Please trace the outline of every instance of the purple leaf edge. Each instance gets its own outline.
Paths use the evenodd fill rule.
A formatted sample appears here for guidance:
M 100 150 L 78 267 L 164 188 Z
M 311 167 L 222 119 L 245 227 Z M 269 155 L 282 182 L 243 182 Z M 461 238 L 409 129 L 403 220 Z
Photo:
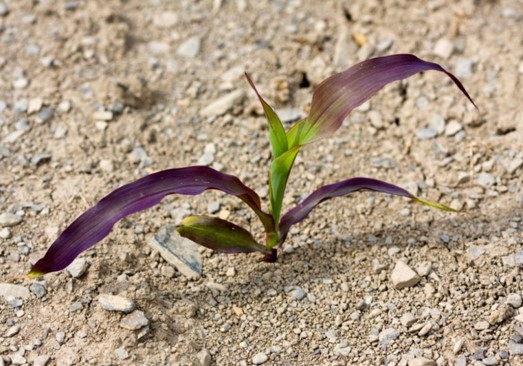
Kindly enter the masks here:
M 326 200 L 336 197 L 344 196 L 350 193 L 361 190 L 367 190 L 415 199 L 418 198 L 404 189 L 389 183 L 376 179 L 361 177 L 355 177 L 332 184 L 323 186 L 312 193 L 303 200 L 296 206 L 284 214 L 281 219 L 279 227 L 281 237 L 280 244 L 284 241 L 291 226 L 305 219 L 312 210 L 318 205 Z
M 161 202 L 164 197 L 171 194 L 196 195 L 210 189 L 219 190 L 238 197 L 248 204 L 267 225 L 271 216 L 262 211 L 259 197 L 255 191 L 245 185 L 235 176 L 223 173 L 206 166 L 192 166 L 188 167 L 169 169 L 150 174 L 115 190 L 103 198 L 95 205 L 86 211 L 67 227 L 48 249 L 44 256 L 33 265 L 28 275 L 34 277 L 66 268 L 77 256 L 103 239 L 109 234 L 115 224 L 123 218 L 134 213 L 147 209 Z

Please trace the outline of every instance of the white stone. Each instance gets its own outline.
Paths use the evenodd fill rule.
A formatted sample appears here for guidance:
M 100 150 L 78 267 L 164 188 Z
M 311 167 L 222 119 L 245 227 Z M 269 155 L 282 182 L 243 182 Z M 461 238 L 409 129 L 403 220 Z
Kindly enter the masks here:
M 111 121 L 113 118 L 113 113 L 110 111 L 98 111 L 93 114 L 93 119 L 97 121 Z
M 433 50 L 434 54 L 444 59 L 448 59 L 452 54 L 454 50 L 454 45 L 451 41 L 446 38 L 440 38 L 436 43 Z
M 163 12 L 156 14 L 153 18 L 153 24 L 158 27 L 161 28 L 170 28 L 174 26 L 178 21 L 178 16 L 175 12 L 171 11 L 163 11 Z
M 149 320 L 144 316 L 146 315 L 142 312 L 144 311 L 136 310 L 122 318 L 120 322 L 120 326 L 126 329 L 133 330 L 137 330 L 149 325 Z
M 28 114 L 32 114 L 38 112 L 39 112 L 43 105 L 43 101 L 42 98 L 34 98 L 29 101 L 27 112 Z
M 20 298 L 24 300 L 28 299 L 30 295 L 29 289 L 23 286 L 5 283 L 0 283 L 0 296 L 1 296 L 7 301 L 12 298 Z
M 447 125 L 445 128 L 445 135 L 449 136 L 453 136 L 463 129 L 463 125 L 460 123 L 454 120 L 451 120 Z
M 135 309 L 135 303 L 131 300 L 121 296 L 112 295 L 108 294 L 102 294 L 98 296 L 98 301 L 100 305 L 104 310 L 128 313 Z
M 518 308 L 522 306 L 522 299 L 520 295 L 516 293 L 509 293 L 505 302 L 515 308 Z
M 7 212 L 5 212 L 0 214 L 0 227 L 9 227 L 17 225 L 21 222 L 23 218 L 21 216 Z
M 268 358 L 267 354 L 261 352 L 257 354 L 252 358 L 252 363 L 255 365 L 259 365 L 265 363 L 268 359 Z
M 178 55 L 188 58 L 192 58 L 196 56 L 199 52 L 201 47 L 201 41 L 200 37 L 196 36 L 193 36 L 189 38 L 178 47 L 177 52 Z
M 241 103 L 246 95 L 243 90 L 239 89 L 234 91 L 219 98 L 212 102 L 208 105 L 202 109 L 200 113 L 202 117 L 209 117 L 218 116 L 222 115 L 226 113 L 236 105 Z
M 397 262 L 393 270 L 391 275 L 391 279 L 396 289 L 400 289 L 413 286 L 420 282 L 420 278 L 418 274 L 407 265 L 401 261 L 397 261 Z
M 88 264 L 86 260 L 82 258 L 76 258 L 70 265 L 66 267 L 66 270 L 72 277 L 77 278 L 82 276 L 86 271 Z

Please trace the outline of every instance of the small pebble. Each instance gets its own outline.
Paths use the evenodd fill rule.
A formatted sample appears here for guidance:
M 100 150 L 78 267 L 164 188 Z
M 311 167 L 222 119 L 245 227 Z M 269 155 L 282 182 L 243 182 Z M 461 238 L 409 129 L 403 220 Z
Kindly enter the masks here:
M 100 305 L 104 310 L 128 313 L 135 309 L 135 303 L 131 300 L 125 297 L 107 294 L 102 294 L 98 296 L 98 301 Z
M 400 334 L 396 329 L 392 328 L 386 328 L 379 333 L 378 338 L 379 341 L 382 347 L 387 347 L 389 343 L 390 342 L 398 338 Z
M 498 365 L 499 362 L 498 361 L 496 358 L 491 356 L 491 357 L 484 358 L 482 361 L 484 365 L 489 366 L 493 366 Z
M 124 349 L 126 348 L 121 347 L 117 349 L 116 350 L 116 354 L 118 358 L 118 359 L 123 360 L 127 360 L 125 359 L 129 358 L 129 353 Z
M 226 113 L 235 106 L 241 104 L 245 96 L 243 89 L 238 89 L 217 99 L 209 104 L 200 111 L 201 117 L 213 117 L 222 115 Z
M 415 130 L 416 137 L 421 140 L 427 140 L 435 138 L 438 134 L 438 131 L 433 128 L 429 128 L 431 127 L 427 128 L 420 128 Z
M 454 45 L 451 41 L 446 38 L 440 38 L 436 43 L 433 50 L 434 54 L 445 59 L 449 59 L 452 54 L 454 50 Z
M 0 2 L 0 16 L 6 16 L 9 12 L 7 5 L 4 2 Z
M 515 308 L 520 308 L 522 305 L 522 298 L 519 294 L 515 293 L 511 293 L 507 296 L 506 303 L 508 304 Z
M 188 58 L 193 58 L 199 53 L 201 45 L 201 41 L 200 37 L 196 36 L 193 36 L 189 38 L 178 47 L 177 52 L 178 55 Z
M 268 359 L 268 355 L 262 352 L 259 353 L 252 357 L 252 363 L 255 365 L 259 365 L 265 363 Z
M 66 266 L 66 270 L 73 278 L 77 278 L 80 277 L 86 272 L 88 265 L 87 261 L 83 258 L 76 258 L 67 268 Z
M 417 357 L 419 358 L 409 359 L 407 365 L 410 366 L 435 366 L 438 364 L 434 361 L 423 357 Z
M 408 312 L 402 315 L 400 319 L 401 324 L 406 327 L 410 327 L 412 325 L 416 322 L 416 319 L 412 313 Z
M 42 355 L 35 357 L 33 361 L 33 366 L 46 366 L 50 360 L 50 356 L 46 355 Z
M 455 68 L 455 73 L 456 77 L 465 79 L 470 77 L 471 75 L 472 77 L 473 69 L 473 62 L 471 59 L 463 58 L 459 58 L 456 63 Z
M 517 343 L 511 340 L 510 339 L 508 346 L 509 344 L 509 351 L 511 355 L 523 355 L 523 344 Z
M 15 325 L 11 327 L 5 332 L 5 337 L 9 337 L 7 338 L 14 336 L 19 333 L 20 329 L 20 325 Z
M 446 125 L 445 130 L 445 135 L 448 136 L 453 136 L 463 129 L 463 125 L 460 123 L 454 120 L 452 120 Z
M 7 212 L 4 212 L 0 214 L 0 226 L 3 227 L 10 227 L 15 226 L 22 222 L 22 217 L 16 214 L 11 213 Z
M 136 310 L 122 318 L 120 322 L 120 326 L 126 329 L 133 330 L 137 330 L 149 325 L 149 320 L 144 316 L 146 315 L 142 312 L 144 311 Z
M 485 321 L 479 321 L 473 325 L 476 330 L 485 330 L 489 328 L 490 326 L 489 322 Z
M 34 283 L 32 283 L 30 287 L 30 291 L 38 297 L 36 298 L 41 298 L 46 295 L 46 290 L 45 286 L 40 283 L 36 282 Z
M 490 174 L 485 172 L 481 172 L 478 176 L 476 180 L 476 183 L 481 186 L 487 188 L 491 187 L 492 186 L 496 183 L 495 177 L 494 176 Z
M 397 261 L 395 266 L 391 274 L 391 279 L 396 289 L 400 289 L 413 286 L 420 282 L 421 279 L 417 273 L 411 269 L 408 265 L 401 261 Z
M 93 114 L 93 119 L 99 121 L 111 121 L 113 118 L 113 113 L 110 111 L 98 111 Z
M 45 123 L 52 119 L 52 118 L 54 115 L 54 109 L 52 108 L 44 108 L 37 114 L 36 118 L 36 122 L 39 123 Z
M 20 79 L 16 79 L 13 83 L 13 87 L 16 89 L 25 89 L 29 84 L 29 80 L 26 78 L 18 78 Z
M 208 350 L 204 348 L 199 351 L 196 356 L 201 366 L 210 366 L 212 362 L 212 359 L 210 354 Z
M 27 111 L 28 109 L 29 103 L 28 99 L 24 98 L 17 100 L 14 104 L 14 108 L 15 112 L 19 113 L 23 113 Z
M 306 295 L 306 293 L 304 289 L 298 286 L 296 286 L 294 287 L 288 291 L 288 294 L 297 300 L 302 300 Z

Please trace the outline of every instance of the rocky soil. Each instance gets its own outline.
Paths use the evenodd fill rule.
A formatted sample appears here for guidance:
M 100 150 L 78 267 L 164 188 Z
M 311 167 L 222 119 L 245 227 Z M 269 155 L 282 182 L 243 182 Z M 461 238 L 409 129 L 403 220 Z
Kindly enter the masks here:
M 523 265 L 523 105 L 521 97 L 523 78 L 523 4 L 520 0 L 340 1 L 273 0 L 125 1 L 0 0 L 0 365 L 441 365 L 523 365 L 522 269 Z M 287 126 L 306 114 L 313 86 L 331 74 L 369 57 L 393 53 L 411 53 L 442 64 L 461 79 L 479 107 L 477 111 L 441 73 L 429 72 L 389 86 L 352 114 L 334 137 L 309 146 L 297 160 L 284 204 L 289 208 L 317 186 L 352 176 L 369 176 L 396 183 L 420 195 L 462 210 L 459 214 L 440 212 L 402 199 L 364 192 L 325 203 L 292 231 L 278 263 L 262 263 L 256 255 L 226 256 L 188 245 L 168 233 L 188 213 L 207 213 L 227 218 L 261 234 L 261 226 L 239 200 L 211 191 L 197 198 L 167 197 L 160 206 L 124 219 L 106 240 L 86 253 L 67 270 L 32 281 L 22 277 L 70 221 L 111 190 L 150 172 L 200 163 L 236 175 L 267 199 L 267 173 L 270 157 L 267 126 L 255 96 L 242 76 L 248 70 L 262 93 L 273 104 Z M 159 251 L 169 245 L 186 248 L 190 266 Z

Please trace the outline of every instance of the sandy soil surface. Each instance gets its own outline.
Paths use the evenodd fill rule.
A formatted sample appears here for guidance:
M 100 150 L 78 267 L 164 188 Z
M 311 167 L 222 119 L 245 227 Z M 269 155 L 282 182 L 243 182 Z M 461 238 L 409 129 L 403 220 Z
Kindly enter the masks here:
M 523 104 L 521 98 L 523 75 L 523 3 L 518 0 L 406 1 L 206 0 L 0 1 L 0 365 L 459 365 L 523 365 L 522 248 L 523 210 Z M 210 191 L 196 198 L 168 197 L 158 207 L 124 219 L 106 240 L 83 255 L 74 268 L 35 280 L 19 279 L 74 218 L 114 188 L 153 171 L 202 163 L 238 176 L 267 200 L 266 180 L 270 156 L 267 126 L 256 98 L 241 74 L 246 70 L 288 125 L 307 112 L 313 86 L 324 78 L 368 57 L 407 52 L 442 64 L 461 79 L 479 107 L 478 112 L 441 73 L 429 72 L 389 86 L 351 115 L 336 136 L 306 148 L 297 161 L 284 204 L 289 208 L 317 186 L 353 176 L 367 176 L 387 180 L 422 196 L 463 210 L 459 215 L 430 209 L 399 199 L 365 192 L 325 203 L 293 230 L 277 263 L 261 263 L 257 255 L 226 256 L 201 249 L 202 273 L 191 280 L 165 261 L 149 244 L 158 231 L 192 213 L 215 214 L 262 233 L 254 217 L 239 200 Z

